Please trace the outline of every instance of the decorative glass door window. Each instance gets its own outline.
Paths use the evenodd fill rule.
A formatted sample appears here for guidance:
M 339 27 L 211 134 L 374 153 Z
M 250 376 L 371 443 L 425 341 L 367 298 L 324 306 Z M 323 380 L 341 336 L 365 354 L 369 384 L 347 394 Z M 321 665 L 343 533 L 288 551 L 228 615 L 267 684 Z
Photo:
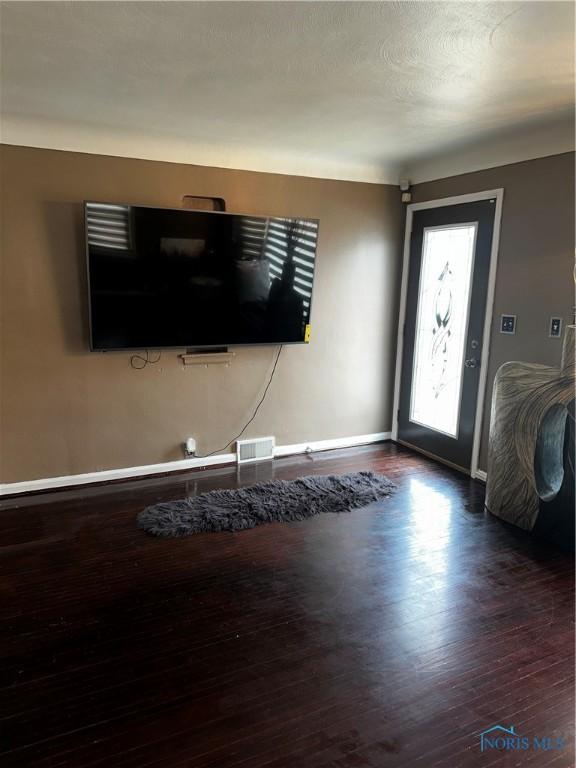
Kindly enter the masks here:
M 417 311 L 412 383 L 409 416 L 409 420 L 457 439 L 458 434 L 464 359 L 468 322 L 471 281 L 473 270 L 477 222 L 450 226 L 425 228 L 424 231 Z

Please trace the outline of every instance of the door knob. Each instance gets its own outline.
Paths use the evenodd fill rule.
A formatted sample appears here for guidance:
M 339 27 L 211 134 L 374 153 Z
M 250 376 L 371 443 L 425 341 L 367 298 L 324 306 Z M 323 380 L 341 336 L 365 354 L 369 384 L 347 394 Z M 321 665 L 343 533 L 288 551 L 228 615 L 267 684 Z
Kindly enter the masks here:
M 479 363 L 479 361 L 475 358 L 470 358 L 465 360 L 465 366 L 468 368 L 474 368 L 478 367 Z

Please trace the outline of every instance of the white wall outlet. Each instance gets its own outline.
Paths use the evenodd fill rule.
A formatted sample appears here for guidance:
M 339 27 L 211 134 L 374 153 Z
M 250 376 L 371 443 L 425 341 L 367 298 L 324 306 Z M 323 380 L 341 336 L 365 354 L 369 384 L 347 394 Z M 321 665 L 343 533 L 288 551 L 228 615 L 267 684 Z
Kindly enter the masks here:
M 196 442 L 194 438 L 190 437 L 186 439 L 184 446 L 185 446 L 185 451 L 186 455 L 191 456 L 195 455 L 196 449 Z

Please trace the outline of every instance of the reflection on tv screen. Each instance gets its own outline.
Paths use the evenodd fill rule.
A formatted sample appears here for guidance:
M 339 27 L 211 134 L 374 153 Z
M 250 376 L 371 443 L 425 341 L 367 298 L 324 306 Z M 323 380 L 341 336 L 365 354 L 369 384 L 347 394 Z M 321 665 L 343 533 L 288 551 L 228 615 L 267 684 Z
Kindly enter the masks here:
M 202 211 L 177 210 L 88 202 L 85 207 L 90 297 L 91 347 L 96 350 L 172 347 L 184 348 L 244 344 L 273 344 L 303 342 L 310 315 L 319 221 L 312 219 L 246 216 Z

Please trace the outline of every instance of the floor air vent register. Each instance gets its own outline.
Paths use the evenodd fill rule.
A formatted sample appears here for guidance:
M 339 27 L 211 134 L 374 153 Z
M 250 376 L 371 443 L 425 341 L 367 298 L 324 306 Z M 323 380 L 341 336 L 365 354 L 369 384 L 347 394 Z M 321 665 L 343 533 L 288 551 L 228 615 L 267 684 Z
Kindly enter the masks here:
M 237 460 L 238 464 L 274 459 L 275 437 L 265 437 L 260 438 L 241 440 L 237 441 Z

